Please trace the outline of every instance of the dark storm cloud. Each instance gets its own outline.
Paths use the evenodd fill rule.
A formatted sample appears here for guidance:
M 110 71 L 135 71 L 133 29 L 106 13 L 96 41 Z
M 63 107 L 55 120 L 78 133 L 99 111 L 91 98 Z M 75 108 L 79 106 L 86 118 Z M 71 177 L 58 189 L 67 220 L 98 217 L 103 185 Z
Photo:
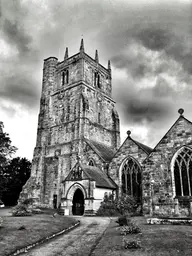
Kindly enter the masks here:
M 155 122 L 169 119 L 173 110 L 173 102 L 177 100 L 178 96 L 176 92 L 162 76 L 156 82 L 155 86 L 151 87 L 141 88 L 138 89 L 131 81 L 128 85 L 124 82 L 121 83 L 121 90 L 115 88 L 114 92 L 118 107 L 118 109 L 123 118 L 122 120 L 122 124 L 127 124 L 131 125 L 136 124 L 146 124 L 149 126 Z
M 116 56 L 111 59 L 112 63 L 114 64 L 116 68 L 121 69 L 125 69 L 129 75 L 130 73 L 134 79 L 138 79 L 142 78 L 147 75 L 147 74 L 152 72 L 151 69 L 151 67 L 147 61 L 146 57 L 143 55 L 138 53 L 138 55 L 136 56 L 132 56 L 130 55 L 128 56 L 124 54 L 121 54 Z
M 24 74 L 17 74 L 19 73 L 11 75 L 10 76 L 6 78 L 5 86 L 1 86 L 0 91 L 0 98 L 9 100 L 13 102 L 21 104 L 31 108 L 32 107 L 33 108 L 37 105 L 38 101 L 38 91 L 34 89 L 33 85 L 34 87 L 35 82 L 30 76 L 28 77 Z
M 19 28 L 19 26 L 18 22 L 14 22 L 14 24 L 12 21 L 5 19 L 3 23 L 3 27 L 2 27 L 4 35 L 4 37 L 12 46 L 12 44 L 16 46 L 20 54 L 25 54 L 30 51 L 30 44 L 32 40 L 31 35 L 30 37 L 27 33 L 26 34 L 22 28 Z
M 168 31 L 158 28 L 153 27 L 145 29 L 142 30 L 138 33 L 136 33 L 136 38 L 140 41 L 142 45 L 149 49 L 157 51 L 164 49 L 169 46 L 171 39 L 171 35 Z

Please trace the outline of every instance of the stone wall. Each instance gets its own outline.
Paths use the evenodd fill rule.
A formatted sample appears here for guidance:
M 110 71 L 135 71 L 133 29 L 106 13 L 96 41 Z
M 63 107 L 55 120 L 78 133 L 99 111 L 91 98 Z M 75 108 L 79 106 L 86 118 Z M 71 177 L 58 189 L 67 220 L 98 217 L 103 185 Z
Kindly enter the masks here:
M 171 168 L 171 162 L 174 155 L 181 147 L 186 145 L 190 147 L 192 146 L 192 124 L 186 119 L 181 115 L 176 122 L 167 133 L 161 140 L 157 145 L 151 154 L 146 160 L 144 165 L 143 176 L 143 187 L 144 213 L 150 213 L 151 209 L 151 205 L 158 205 L 160 202 L 167 206 L 165 211 L 169 211 L 170 205 L 174 204 L 174 197 L 175 199 L 174 190 L 174 185 L 173 174 Z
M 121 168 L 120 168 L 124 160 L 129 156 L 133 157 L 139 163 L 142 169 L 142 164 L 143 162 L 146 158 L 148 154 L 142 149 L 128 136 L 127 138 L 119 149 L 114 156 L 109 166 L 109 174 L 112 179 L 118 184 L 119 192 L 120 194 L 121 192 L 121 185 L 122 187 L 121 180 Z
M 85 158 L 82 140 L 83 137 L 95 140 L 116 148 L 119 146 L 119 125 L 118 114 L 113 115 L 114 111 L 115 103 L 111 98 L 111 71 L 105 68 L 81 50 L 80 53 L 74 55 L 59 63 L 56 57 L 51 57 L 44 60 L 42 88 L 40 103 L 40 109 L 38 123 L 36 146 L 34 152 L 32 167 L 31 177 L 26 185 L 23 189 L 23 197 L 27 194 L 41 202 L 52 205 L 53 195 L 56 194 L 58 199 L 58 206 L 61 196 L 62 186 L 62 182 L 68 174 L 77 161 L 78 156 L 82 156 L 82 161 L 87 162 L 90 157 L 94 157 L 98 166 L 102 166 L 102 162 L 94 152 L 89 151 Z M 94 76 L 97 71 L 100 77 L 100 82 L 97 86 L 94 81 Z M 64 75 L 68 74 L 68 79 L 63 79 Z

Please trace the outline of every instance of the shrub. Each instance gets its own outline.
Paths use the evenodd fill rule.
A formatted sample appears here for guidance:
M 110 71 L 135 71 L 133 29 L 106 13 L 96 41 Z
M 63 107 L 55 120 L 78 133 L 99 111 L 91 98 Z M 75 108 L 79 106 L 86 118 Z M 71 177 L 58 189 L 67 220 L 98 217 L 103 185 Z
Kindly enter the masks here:
M 98 216 L 116 216 L 120 215 L 120 214 L 117 208 L 115 203 L 114 202 L 112 197 L 110 196 L 105 195 L 103 202 L 102 201 L 101 205 L 96 214 Z
M 96 214 L 96 215 L 101 216 L 115 216 L 124 215 L 128 215 L 136 213 L 137 209 L 139 205 L 135 199 L 134 197 L 123 194 L 122 196 L 117 199 L 113 200 L 113 198 L 114 197 L 105 195 L 100 207 Z
M 131 225 L 126 225 L 125 227 L 125 225 L 120 228 L 120 234 L 123 235 L 132 234 L 136 234 L 141 233 L 141 229 L 134 223 L 129 224 Z
M 118 217 L 118 220 L 116 221 L 119 225 L 120 226 L 128 225 L 129 224 L 131 220 L 126 216 L 122 216 Z
M 12 215 L 15 216 L 31 216 L 32 214 L 31 210 L 29 210 L 27 206 L 23 204 L 20 204 L 16 206 L 12 209 Z
M 124 238 L 123 241 L 123 247 L 126 249 L 140 249 L 141 247 L 141 241 L 139 240 L 134 240 L 130 241 Z
M 136 212 L 139 205 L 135 198 L 131 196 L 124 194 L 123 194 L 116 200 L 115 204 L 116 202 L 116 207 L 121 214 L 123 215 L 127 215 L 134 214 Z

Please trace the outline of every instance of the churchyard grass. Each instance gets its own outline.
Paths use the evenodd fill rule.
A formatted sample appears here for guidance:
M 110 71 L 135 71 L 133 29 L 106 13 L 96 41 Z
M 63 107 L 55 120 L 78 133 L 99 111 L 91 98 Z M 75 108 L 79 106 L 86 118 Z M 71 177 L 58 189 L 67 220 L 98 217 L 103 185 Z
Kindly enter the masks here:
M 109 256 L 114 256 L 118 255 L 125 256 L 129 255 L 134 256 L 192 256 L 192 226 L 186 225 L 148 225 L 145 217 L 135 217 L 131 218 L 141 229 L 142 234 L 133 234 L 121 235 L 121 228 L 115 221 L 115 219 L 112 220 L 109 227 L 105 233 L 99 244 L 94 252 L 94 256 L 104 255 Z M 135 249 L 124 249 L 125 240 L 127 243 L 132 241 L 137 242 L 141 245 L 141 248 Z
M 57 215 L 55 217 L 49 209 L 45 214 L 41 214 L 23 217 L 1 216 L 3 219 L 3 224 L 0 230 L 0 256 L 4 256 L 8 255 L 12 253 L 17 249 L 24 247 L 50 235 L 58 232 L 68 227 L 77 222 L 74 218 Z

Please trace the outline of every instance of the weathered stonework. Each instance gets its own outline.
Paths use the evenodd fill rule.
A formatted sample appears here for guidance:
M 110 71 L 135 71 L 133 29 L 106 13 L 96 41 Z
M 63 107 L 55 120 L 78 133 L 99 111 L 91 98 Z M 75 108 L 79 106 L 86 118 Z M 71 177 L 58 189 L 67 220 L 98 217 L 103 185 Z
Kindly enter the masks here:
M 56 195 L 58 207 L 61 203 L 61 199 L 63 196 L 63 182 L 80 157 L 82 163 L 87 164 L 92 157 L 96 165 L 104 170 L 103 167 L 106 161 L 96 154 L 92 148 L 88 146 L 85 140 L 91 140 L 99 142 L 110 148 L 115 149 L 119 147 L 120 140 L 119 123 L 119 118 L 115 108 L 115 103 L 112 98 L 111 73 L 110 65 L 106 68 L 99 64 L 98 59 L 94 60 L 84 52 L 84 47 L 82 41 L 80 52 L 70 57 L 66 53 L 64 61 L 59 62 L 57 58 L 51 57 L 44 60 L 42 90 L 40 102 L 40 108 L 37 133 L 37 141 L 33 156 L 31 176 L 24 188 L 20 196 L 20 200 L 23 200 L 26 196 L 34 198 L 37 203 L 53 205 L 53 201 Z
M 119 196 L 124 192 L 136 197 L 144 214 L 169 216 L 174 215 L 192 215 L 192 173 L 192 165 L 187 167 L 188 176 L 189 192 L 186 197 L 186 189 L 181 181 L 181 196 L 176 189 L 177 175 L 183 178 L 180 167 L 180 174 L 175 175 L 175 165 L 177 157 L 183 149 L 188 150 L 192 156 L 192 123 L 183 117 L 183 110 L 179 109 L 180 116 L 154 149 L 148 147 L 132 139 L 130 130 L 127 132 L 128 136 L 120 148 L 119 116 L 115 108 L 115 103 L 112 98 L 111 69 L 109 61 L 107 69 L 100 64 L 97 50 L 94 59 L 87 55 L 84 50 L 83 40 L 79 52 L 69 58 L 67 50 L 63 61 L 59 62 L 57 58 L 51 57 L 44 59 L 42 90 L 37 132 L 37 139 L 33 157 L 31 177 L 23 188 L 20 198 L 22 200 L 27 197 L 32 197 L 36 203 L 46 204 L 52 206 L 60 206 L 72 213 L 75 205 L 81 204 L 85 212 L 95 212 L 99 207 L 105 193 Z M 75 171 L 82 174 L 74 178 Z M 80 191 L 76 201 L 76 191 Z M 184 159 L 184 154 L 179 157 Z
M 192 148 L 192 124 L 186 119 L 181 115 L 175 123 L 153 150 L 153 151 L 145 161 L 143 171 L 143 189 L 144 209 L 146 209 L 146 213 L 148 213 L 152 203 L 153 210 L 157 215 L 158 212 L 165 213 L 165 215 L 169 215 L 174 214 L 175 210 L 175 197 L 176 199 L 175 188 L 174 175 L 173 171 L 172 160 L 177 151 L 181 148 L 185 146 Z M 187 202 L 183 206 L 183 200 L 180 202 L 179 207 L 180 208 L 179 212 L 186 211 L 186 215 L 190 214 L 189 209 L 189 202 L 191 199 L 186 197 Z

